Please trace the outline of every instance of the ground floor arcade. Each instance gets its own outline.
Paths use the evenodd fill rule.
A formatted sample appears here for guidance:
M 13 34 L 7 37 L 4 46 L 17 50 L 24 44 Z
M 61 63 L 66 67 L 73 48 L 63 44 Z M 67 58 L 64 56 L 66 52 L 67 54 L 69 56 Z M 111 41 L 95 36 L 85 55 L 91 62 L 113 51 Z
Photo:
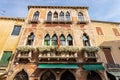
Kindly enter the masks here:
M 47 69 L 43 68 L 38 68 L 38 66 L 31 64 L 24 65 L 20 64 L 18 64 L 14 66 L 13 71 L 9 72 L 8 76 L 8 80 L 107 80 L 105 71 L 99 70 L 95 70 L 97 71 L 91 70 L 92 71 L 85 70 L 81 67 L 78 66 L 78 68 L 73 68 L 75 69 L 69 68 L 51 68 Z

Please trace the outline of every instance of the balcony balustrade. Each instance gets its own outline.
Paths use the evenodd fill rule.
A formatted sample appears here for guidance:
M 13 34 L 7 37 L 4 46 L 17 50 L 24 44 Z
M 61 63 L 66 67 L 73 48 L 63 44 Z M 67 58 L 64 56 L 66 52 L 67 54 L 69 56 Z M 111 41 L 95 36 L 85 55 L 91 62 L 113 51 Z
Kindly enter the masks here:
M 18 46 L 17 51 L 18 54 L 17 57 L 18 60 L 23 59 L 28 59 L 30 61 L 32 59 L 36 60 L 37 63 L 37 59 L 39 61 L 43 60 L 41 61 L 48 60 L 46 61 L 55 60 L 59 60 L 57 61 L 61 60 L 65 61 L 68 60 L 72 60 L 79 61 L 78 59 L 80 58 L 77 58 L 83 54 L 83 57 L 82 57 L 84 61 L 83 62 L 83 63 L 86 62 L 84 63 L 89 62 L 94 62 L 92 63 L 100 62 L 99 58 L 100 60 L 100 57 L 98 53 L 97 53 L 99 50 L 99 48 L 97 47 L 88 46 L 84 47 L 81 49 L 77 48 L 79 47 L 69 46 L 61 46 L 58 48 L 59 47 L 49 46 L 34 47 L 32 46 Z M 34 57 L 33 55 L 34 53 Z
M 71 25 L 72 21 L 71 19 L 65 19 L 67 20 L 63 19 L 54 18 L 52 19 L 45 20 L 45 23 L 70 23 Z
M 32 19 L 27 21 L 29 22 L 27 23 L 39 23 L 41 21 L 38 19 Z
M 98 58 L 99 57 L 97 51 L 98 53 L 99 49 L 98 47 L 88 46 L 86 46 L 82 48 L 82 53 L 84 53 L 84 58 L 85 62 L 97 62 Z

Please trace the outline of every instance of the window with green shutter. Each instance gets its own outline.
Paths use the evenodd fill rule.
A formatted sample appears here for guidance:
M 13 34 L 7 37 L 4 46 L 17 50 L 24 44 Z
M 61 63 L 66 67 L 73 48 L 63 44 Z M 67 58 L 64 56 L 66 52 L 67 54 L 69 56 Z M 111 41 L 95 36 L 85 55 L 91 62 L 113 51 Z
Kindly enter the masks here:
M 12 54 L 12 51 L 4 51 L 4 52 L 0 61 L 0 67 L 7 67 Z

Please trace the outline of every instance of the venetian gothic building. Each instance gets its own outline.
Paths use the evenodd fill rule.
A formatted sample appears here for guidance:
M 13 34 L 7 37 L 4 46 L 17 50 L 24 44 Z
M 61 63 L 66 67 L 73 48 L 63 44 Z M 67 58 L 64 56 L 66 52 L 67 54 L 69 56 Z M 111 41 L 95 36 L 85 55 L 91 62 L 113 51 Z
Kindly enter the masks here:
M 0 80 L 120 80 L 120 35 L 119 22 L 112 22 L 92 20 L 90 19 L 88 11 L 88 7 L 84 6 L 37 6 L 29 5 L 28 8 L 28 14 L 26 18 L 22 18 L 0 17 Z

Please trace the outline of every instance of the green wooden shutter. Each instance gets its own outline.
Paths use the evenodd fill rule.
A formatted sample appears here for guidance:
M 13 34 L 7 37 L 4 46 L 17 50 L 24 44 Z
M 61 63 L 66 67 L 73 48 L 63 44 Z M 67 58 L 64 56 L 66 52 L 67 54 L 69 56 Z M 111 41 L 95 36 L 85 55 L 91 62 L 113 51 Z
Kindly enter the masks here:
M 3 55 L 0 61 L 0 67 L 7 67 L 11 56 L 12 54 L 12 52 L 10 51 L 4 51 Z

